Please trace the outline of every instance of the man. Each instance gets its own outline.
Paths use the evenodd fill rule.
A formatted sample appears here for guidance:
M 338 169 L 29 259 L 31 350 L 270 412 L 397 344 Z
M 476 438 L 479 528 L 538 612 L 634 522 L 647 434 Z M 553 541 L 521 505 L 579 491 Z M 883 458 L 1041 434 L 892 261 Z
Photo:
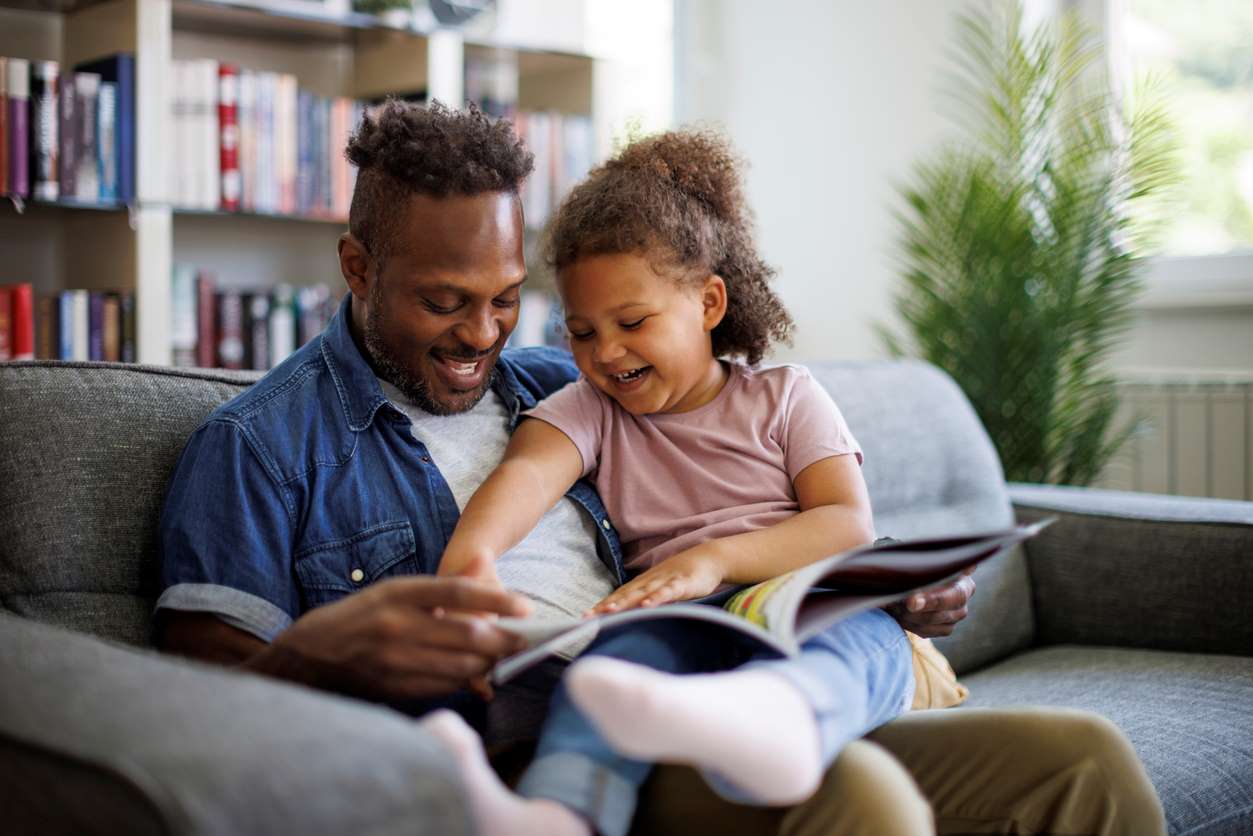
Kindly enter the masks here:
M 481 113 L 391 104 L 361 126 L 347 152 L 359 171 L 347 232 L 339 241 L 340 269 L 351 291 L 329 328 L 242 395 L 215 411 L 191 438 L 172 479 L 163 513 L 159 641 L 169 650 L 327 689 L 420 708 L 451 700 L 467 712 L 484 705 L 466 691 L 501 656 L 518 648 L 517 640 L 474 614 L 578 613 L 624 580 L 618 540 L 594 490 L 580 483 L 497 568 L 508 592 L 469 580 L 432 577 L 462 505 L 499 460 L 519 413 L 574 377 L 573 363 L 557 351 L 501 352 L 517 320 L 519 294 L 525 275 L 520 188 L 533 163 L 506 122 L 490 123 Z M 693 831 L 763 833 L 927 833 L 933 809 L 941 829 L 1143 833 L 1161 829 L 1155 796 L 1127 743 L 1109 724 L 1083 714 L 923 712 L 890 724 L 844 752 L 813 799 L 793 809 L 743 808 L 718 800 L 689 769 L 660 768 L 643 792 L 637 832 Z M 966 578 L 893 615 L 908 629 L 931 636 L 947 634 L 963 616 L 974 582 Z M 493 700 L 493 728 L 511 726 L 510 705 L 523 713 L 524 699 Z

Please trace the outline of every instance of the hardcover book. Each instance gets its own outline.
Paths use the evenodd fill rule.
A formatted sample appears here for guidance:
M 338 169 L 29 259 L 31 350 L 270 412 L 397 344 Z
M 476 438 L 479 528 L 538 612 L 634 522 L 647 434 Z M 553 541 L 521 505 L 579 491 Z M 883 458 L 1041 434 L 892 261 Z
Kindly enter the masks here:
M 291 286 L 280 284 L 273 289 L 271 301 L 269 329 L 270 363 L 275 367 L 295 350 L 295 333 L 296 329 L 293 294 Z
M 88 360 L 93 361 L 105 361 L 105 294 L 97 291 L 91 291 L 88 295 Z
M 103 359 L 109 362 L 119 362 L 121 358 L 121 323 L 120 300 L 118 293 L 105 293 L 103 297 L 103 321 L 102 325 Z
M 57 296 L 39 295 L 36 304 L 36 327 L 35 331 L 36 349 L 36 359 L 45 360 L 53 360 L 60 359 L 59 342 L 59 300 Z
M 219 65 L 219 95 L 218 108 L 220 139 L 220 160 L 221 182 L 220 207 L 223 211 L 238 211 L 241 206 L 242 185 L 239 152 L 240 127 L 239 122 L 239 91 L 240 79 L 238 67 L 226 63 Z
M 8 193 L 8 132 L 7 128 L 8 118 L 7 93 L 7 57 L 0 56 L 0 196 Z
M 78 123 L 80 118 L 75 74 L 71 72 L 62 73 L 58 81 L 59 139 L 58 180 L 60 197 L 75 198 L 77 193 L 78 137 L 80 129 Z
M 116 142 L 116 84 L 102 80 L 98 94 L 96 128 L 97 144 L 97 152 L 96 157 L 99 186 L 98 200 L 102 203 L 114 203 L 119 200 L 118 183 L 118 164 Z
M 242 369 L 244 352 L 243 311 L 243 302 L 239 291 L 225 290 L 217 295 L 218 310 L 217 325 L 217 346 L 218 360 L 222 369 Z
M 1053 518 L 1035 523 L 979 534 L 908 541 L 891 541 L 846 551 L 769 580 L 736 591 L 719 593 L 696 602 L 673 603 L 582 619 L 548 620 L 520 618 L 499 618 L 497 626 L 521 636 L 532 646 L 499 662 L 491 674 L 492 681 L 500 685 L 544 659 L 572 645 L 586 643 L 601 632 L 637 622 L 660 619 L 696 620 L 724 626 L 733 638 L 749 641 L 780 656 L 796 656 L 803 642 L 840 621 L 864 611 L 896 602 L 923 588 L 936 585 L 1038 534 Z
M 25 197 L 30 195 L 29 158 L 30 154 L 29 143 L 30 128 L 29 121 L 29 63 L 26 59 L 8 58 L 6 71 L 8 170 L 7 193 Z
M 75 74 L 78 112 L 79 111 L 76 155 L 77 159 L 75 197 L 82 202 L 96 203 L 99 199 L 100 189 L 97 144 L 97 119 L 96 112 L 101 80 L 99 74 L 80 72 Z
M 12 360 L 34 360 L 34 326 L 33 289 L 31 283 L 20 283 L 5 289 L 0 289 L 0 293 L 9 296 L 9 312 L 10 328 L 9 351 Z
M 89 313 L 90 303 L 88 290 L 80 290 L 67 291 L 70 297 L 70 318 L 71 328 L 69 329 L 70 355 L 67 359 L 83 362 L 90 360 L 90 317 Z
M 12 348 L 11 299 L 6 287 L 0 285 L 0 363 L 10 360 L 12 356 Z
M 259 292 L 246 297 L 244 302 L 245 318 L 245 367 L 256 370 L 266 370 L 270 368 L 269 328 L 270 302 L 268 295 L 263 292 Z
M 196 285 L 196 271 L 193 265 L 178 263 L 173 266 L 171 281 L 171 344 L 174 366 L 189 367 L 195 365 L 197 360 L 196 352 L 198 329 Z
M 75 291 L 63 291 L 57 296 L 58 308 L 57 320 L 58 322 L 57 359 L 68 361 L 74 359 Z
M 196 365 L 203 368 L 213 368 L 217 366 L 216 317 L 216 281 L 213 275 L 206 271 L 201 271 L 197 274 L 195 282 L 196 294 L 197 337 L 196 342 Z
M 116 199 L 127 204 L 134 203 L 136 194 L 135 139 L 135 57 L 128 53 L 119 53 L 108 57 L 78 65 L 76 70 L 98 74 L 102 81 L 114 85 L 114 110 L 112 118 L 114 142 L 110 157 L 112 167 L 116 174 Z
M 121 293 L 119 298 L 121 338 L 121 352 L 120 361 L 126 363 L 135 363 L 137 358 L 135 307 L 135 297 L 133 292 L 126 291 Z
M 33 185 L 32 195 L 38 200 L 55 201 L 59 196 L 59 126 L 58 97 L 59 66 L 56 61 L 32 61 L 30 68 L 30 120 L 32 135 L 30 144 L 31 160 L 30 168 Z

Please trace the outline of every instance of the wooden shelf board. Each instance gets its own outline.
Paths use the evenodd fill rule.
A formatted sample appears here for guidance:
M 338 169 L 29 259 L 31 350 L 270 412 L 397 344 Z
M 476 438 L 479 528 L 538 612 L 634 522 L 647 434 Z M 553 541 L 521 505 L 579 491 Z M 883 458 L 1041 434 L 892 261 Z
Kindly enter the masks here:
M 339 16 L 320 15 L 312 11 L 306 14 L 284 8 L 278 9 L 253 4 L 215 0 L 174 0 L 171 7 L 173 28 L 212 34 L 262 36 L 268 39 L 296 41 L 307 44 L 310 40 L 337 43 L 351 42 L 360 32 L 381 31 L 421 38 L 428 34 L 411 28 L 403 29 L 386 25 L 377 16 L 355 13 Z

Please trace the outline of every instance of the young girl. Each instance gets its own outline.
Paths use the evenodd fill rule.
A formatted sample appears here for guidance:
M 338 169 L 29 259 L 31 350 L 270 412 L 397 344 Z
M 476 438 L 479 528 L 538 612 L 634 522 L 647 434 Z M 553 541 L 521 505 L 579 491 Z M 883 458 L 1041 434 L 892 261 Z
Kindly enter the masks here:
M 623 541 L 627 567 L 640 573 L 594 608 L 601 612 L 700 598 L 733 585 L 762 581 L 875 538 L 859 448 L 835 405 L 806 369 L 790 366 L 755 368 L 773 341 L 788 338 L 792 320 L 767 284 L 774 272 L 757 257 L 735 160 L 725 142 L 708 133 L 672 132 L 634 143 L 590 175 L 561 206 L 547 241 L 581 378 L 538 405 L 512 436 L 504 461 L 470 499 L 443 557 L 439 573 L 494 577 L 493 562 L 524 537 L 579 477 L 591 476 Z M 569 670 L 551 705 L 535 758 L 514 795 L 493 775 L 472 732 L 446 711 L 424 721 L 459 754 L 474 814 L 483 833 L 626 833 L 634 810 L 635 792 L 655 762 L 692 763 L 723 795 L 758 804 L 794 804 L 811 794 L 840 747 L 907 709 L 913 686 L 908 640 L 891 616 L 876 610 L 848 620 L 806 644 L 795 661 L 761 657 L 715 629 L 674 621 L 648 622 L 599 638 Z

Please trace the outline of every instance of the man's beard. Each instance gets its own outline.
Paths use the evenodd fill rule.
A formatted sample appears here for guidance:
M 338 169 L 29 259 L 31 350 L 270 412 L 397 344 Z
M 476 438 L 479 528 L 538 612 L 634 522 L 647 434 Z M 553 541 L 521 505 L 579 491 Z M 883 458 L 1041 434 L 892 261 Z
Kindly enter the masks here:
M 382 337 L 381 295 L 372 290 L 369 310 L 365 325 L 364 342 L 377 375 L 397 388 L 411 403 L 429 414 L 441 416 L 456 414 L 470 410 L 480 402 L 490 388 L 497 373 L 494 365 L 477 391 L 465 393 L 459 396 L 457 404 L 453 405 L 436 400 L 431 394 L 427 381 L 411 374 L 397 359 Z M 469 352 L 476 359 L 482 356 L 476 352 Z

